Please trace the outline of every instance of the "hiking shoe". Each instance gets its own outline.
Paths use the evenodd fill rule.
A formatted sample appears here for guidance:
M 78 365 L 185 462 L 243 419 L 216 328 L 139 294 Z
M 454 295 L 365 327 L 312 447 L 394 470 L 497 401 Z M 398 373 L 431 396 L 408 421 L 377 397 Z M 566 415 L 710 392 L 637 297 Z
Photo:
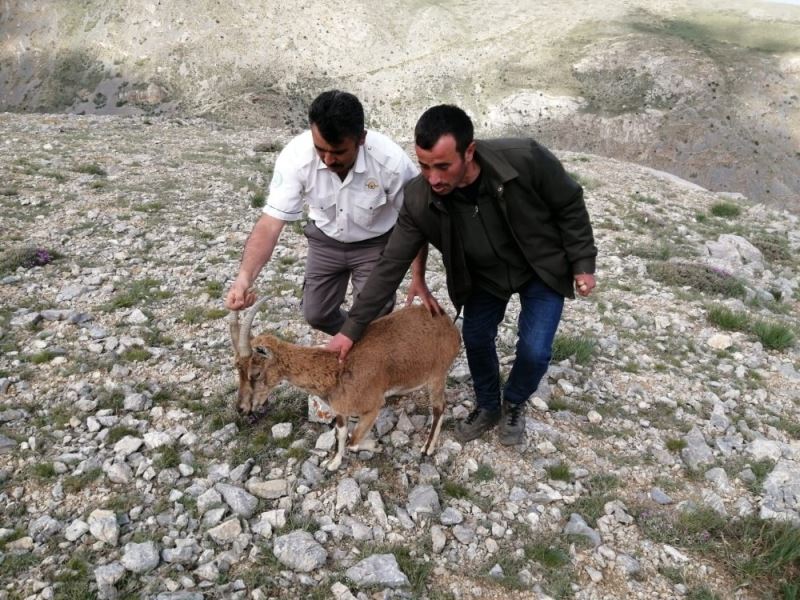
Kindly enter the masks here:
M 522 443 L 524 436 L 525 426 L 524 403 L 515 404 L 508 402 L 504 402 L 502 418 L 500 423 L 499 440 L 503 445 L 516 445 Z
M 456 439 L 461 443 L 465 443 L 479 437 L 485 432 L 490 430 L 500 421 L 501 415 L 501 410 L 491 411 L 479 407 L 474 410 L 462 421 L 456 426 L 455 435 Z

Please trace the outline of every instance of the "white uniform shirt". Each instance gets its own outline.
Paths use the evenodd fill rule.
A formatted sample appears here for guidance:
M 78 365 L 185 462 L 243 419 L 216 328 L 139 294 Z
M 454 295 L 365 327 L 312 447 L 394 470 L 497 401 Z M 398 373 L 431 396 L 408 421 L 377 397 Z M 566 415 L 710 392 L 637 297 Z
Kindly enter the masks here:
M 309 216 L 326 235 L 341 242 L 356 242 L 376 237 L 386 232 L 394 226 L 403 201 L 403 185 L 418 174 L 418 168 L 398 145 L 380 133 L 368 131 L 364 144 L 360 146 L 355 163 L 343 181 L 322 162 L 317 153 L 309 130 L 291 140 L 277 158 L 267 200 L 262 212 L 285 221 L 293 221 L 302 218 L 304 203 L 309 206 Z

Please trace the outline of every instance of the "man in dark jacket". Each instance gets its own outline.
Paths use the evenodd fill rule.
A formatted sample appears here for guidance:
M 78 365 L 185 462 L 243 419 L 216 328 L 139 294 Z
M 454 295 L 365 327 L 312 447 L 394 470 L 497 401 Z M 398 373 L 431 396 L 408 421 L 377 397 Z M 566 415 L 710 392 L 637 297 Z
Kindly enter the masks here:
M 422 174 L 406 184 L 404 204 L 390 239 L 340 331 L 327 346 L 344 357 L 397 288 L 420 247 L 429 242 L 442 253 L 450 297 L 457 311 L 464 311 L 462 333 L 476 397 L 476 409 L 456 428 L 456 437 L 463 442 L 475 439 L 500 422 L 500 441 L 505 444 L 521 443 L 524 433 L 523 408 L 547 370 L 565 296 L 574 298 L 574 287 L 581 296 L 588 296 L 596 285 L 594 276 L 596 249 L 581 186 L 568 176 L 558 158 L 531 139 L 473 140 L 473 124 L 464 111 L 453 105 L 438 105 L 424 112 L 415 128 L 415 149 Z M 502 321 L 511 295 L 518 293 L 521 307 L 515 361 L 501 394 L 499 365 L 495 344 L 498 326 Z M 442 311 L 433 297 L 424 294 L 421 301 L 433 312 Z

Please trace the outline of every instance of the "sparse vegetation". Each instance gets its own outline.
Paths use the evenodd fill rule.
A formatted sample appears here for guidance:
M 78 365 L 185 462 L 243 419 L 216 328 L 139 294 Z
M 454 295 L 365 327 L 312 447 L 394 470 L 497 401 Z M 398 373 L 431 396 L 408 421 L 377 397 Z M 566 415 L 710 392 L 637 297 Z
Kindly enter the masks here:
M 575 172 L 568 171 L 567 174 L 585 190 L 592 190 L 597 188 L 603 184 L 600 181 L 586 176 L 581 175 Z
M 585 483 L 589 493 L 580 496 L 572 506 L 572 512 L 576 512 L 585 518 L 587 522 L 590 526 L 594 527 L 598 518 L 603 516 L 605 504 L 615 499 L 611 494 L 619 485 L 619 480 L 616 476 L 610 475 L 594 475 Z
M 553 344 L 552 355 L 552 360 L 556 362 L 569 358 L 573 358 L 577 364 L 588 364 L 593 357 L 596 346 L 596 341 L 590 337 L 584 336 L 557 334 Z
M 656 205 L 659 201 L 655 198 L 651 196 L 644 194 L 640 194 L 639 192 L 635 192 L 630 196 L 633 201 L 643 203 L 651 205 Z
M 600 286 L 592 296 L 569 303 L 553 351 L 546 410 L 527 411 L 525 448 L 503 448 L 494 432 L 457 450 L 452 431 L 458 415 L 473 399 L 463 354 L 447 383 L 448 406 L 440 446 L 431 458 L 420 455 L 427 410 L 408 411 L 413 399 L 388 400 L 376 427 L 385 434 L 376 452 L 352 453 L 339 474 L 315 471 L 325 456 L 314 445 L 327 426 L 307 421 L 307 394 L 285 384 L 274 390 L 264 411 L 250 419 L 237 414 L 231 347 L 221 300 L 235 273 L 247 233 L 265 196 L 269 155 L 248 156 L 254 133 L 221 123 L 159 115 L 150 121 L 47 115 L 46 136 L 36 114 L 7 115 L 9 153 L 0 155 L 0 197 L 6 228 L 0 254 L 3 305 L 0 309 L 0 439 L 8 463 L 1 474 L 5 497 L 0 584 L 11 600 L 35 594 L 70 600 L 98 595 L 93 568 L 121 558 L 126 543 L 154 540 L 161 550 L 172 548 L 174 535 L 198 541 L 193 563 L 161 564 L 146 576 L 129 572 L 115 587 L 121 600 L 180 591 L 190 576 L 204 594 L 328 597 L 348 566 L 377 551 L 393 552 L 412 585 L 394 595 L 446 600 L 483 588 L 483 596 L 615 596 L 626 586 L 642 597 L 727 598 L 735 590 L 747 596 L 798 600 L 797 540 L 758 520 L 748 532 L 735 518 L 682 514 L 717 483 L 705 479 L 711 467 L 724 467 L 732 487 L 718 493 L 733 516 L 748 502 L 757 515 L 763 505 L 788 512 L 788 493 L 777 475 L 791 463 L 753 460 L 754 439 L 771 453 L 800 437 L 800 401 L 792 396 L 798 349 L 797 222 L 731 197 L 740 214 L 718 217 L 710 208 L 719 195 L 682 186 L 625 165 L 570 155 L 567 164 L 591 177 L 584 184 L 599 249 Z M 307 246 L 299 220 L 284 228 L 271 261 L 257 283 L 259 294 L 273 297 L 255 327 L 309 346 L 328 339 L 304 324 L 300 302 Z M 212 514 L 200 513 L 195 493 L 227 483 L 243 488 L 248 477 L 289 480 L 286 497 L 261 501 L 252 517 L 238 519 L 245 533 L 233 543 L 237 560 L 212 583 L 195 571 L 207 558 L 222 566 L 230 548 L 207 542 Z M 272 536 L 300 529 L 312 532 L 330 554 L 324 569 L 291 577 L 253 526 L 262 512 L 286 507 L 290 522 Z M 638 522 L 620 529 L 626 543 L 610 545 L 641 563 L 638 574 L 626 574 L 612 557 L 602 570 L 584 538 L 561 533 L 572 511 L 609 539 L 599 522 L 608 502 L 621 502 Z M 468 547 L 445 525 L 446 548 L 433 554 L 429 529 L 419 522 L 416 535 L 401 528 L 411 489 L 432 481 L 442 507 L 458 510 L 475 537 Z M 705 244 L 723 234 L 740 235 L 761 250 L 765 261 L 716 271 L 705 266 Z M 112 554 L 91 533 L 69 543 L 63 530 L 100 507 L 118 515 L 120 539 Z M 683 464 L 684 436 L 697 426 L 716 456 L 712 464 L 691 471 Z M 506 378 L 514 359 L 516 297 L 497 335 L 501 374 Z M 13 248 L 53 248 L 69 257 L 43 265 L 2 264 Z M 154 449 L 145 444 L 127 458 L 113 448 L 126 434 L 141 439 L 151 431 L 166 431 L 174 441 Z M 380 537 L 379 520 L 370 503 L 379 492 L 390 524 L 380 542 L 365 541 L 347 531 L 351 517 Z M 347 477 L 357 480 L 362 500 L 355 511 L 332 511 L 338 484 Z M 25 555 L 32 520 L 47 513 L 63 528 Z M 439 254 L 430 253 L 430 288 L 452 316 Z M 537 528 L 533 500 L 548 485 L 564 497 L 546 504 Z M 416 431 L 387 442 L 400 410 L 408 412 Z M 124 462 L 134 471 L 130 484 L 113 483 L 116 474 L 91 468 Z M 666 542 L 691 558 L 688 563 L 659 560 Z M 728 331 L 733 346 L 718 352 L 708 338 Z M 270 428 L 279 421 L 293 423 L 290 436 L 276 440 Z M 195 471 L 174 484 L 182 456 Z M 244 480 L 224 475 L 242 465 L 253 467 Z M 587 563 L 602 571 L 603 580 L 590 585 Z M 379 594 L 377 587 L 348 585 L 354 594 Z M 652 488 L 664 489 L 673 503 L 662 507 Z M 140 393 L 147 402 L 144 410 L 130 409 Z M 225 508 L 224 521 L 234 517 L 223 500 L 211 508 Z M 129 319 L 135 308 L 147 319 Z M 423 520 L 440 526 L 436 514 Z M 488 575 L 496 564 L 504 573 Z
M 461 499 L 467 499 L 471 497 L 471 491 L 464 485 L 451 480 L 443 481 L 442 488 L 443 493 L 452 498 Z
M 161 282 L 151 278 L 131 281 L 125 289 L 119 290 L 106 307 L 106 310 L 114 310 L 122 308 L 129 308 L 172 297 L 172 292 L 161 289 Z
M 138 430 L 124 426 L 116 426 L 109 429 L 109 432 L 106 438 L 107 445 L 111 446 L 126 436 L 140 437 Z
M 485 463 L 481 463 L 478 467 L 477 471 L 473 475 L 473 479 L 478 482 L 485 482 L 493 480 L 495 477 L 495 473 L 493 468 L 489 465 Z
M 711 205 L 710 211 L 713 216 L 722 217 L 738 217 L 741 213 L 741 209 L 737 205 L 727 202 L 719 202 Z
M 740 311 L 733 311 L 723 306 L 711 306 L 708 311 L 708 321 L 722 329 L 752 333 L 764 347 L 770 350 L 783 351 L 793 346 L 796 338 L 795 334 L 791 328 L 781 323 L 758 320 L 753 323 L 747 313 Z
M 125 349 L 120 355 L 121 359 L 126 362 L 142 362 L 151 358 L 152 354 L 145 348 L 136 346 Z
M 745 293 L 745 288 L 741 281 L 728 272 L 703 265 L 694 263 L 668 262 L 654 262 L 647 265 L 648 272 L 653 278 L 669 285 L 682 286 L 689 286 L 700 292 L 730 297 L 743 297 Z
M 187 309 L 183 315 L 183 321 L 188 324 L 194 324 L 219 319 L 226 316 L 229 312 L 227 310 L 219 308 L 210 308 L 195 306 Z
M 40 247 L 29 245 L 8 248 L 0 256 L 0 274 L 15 272 L 19 268 L 29 269 L 38 266 L 46 265 L 53 261 L 63 256 L 58 252 Z
M 173 445 L 159 447 L 158 457 L 154 460 L 154 464 L 157 469 L 176 468 L 180 463 L 180 451 Z
M 92 468 L 78 475 L 73 475 L 65 477 L 63 484 L 64 491 L 68 493 L 78 493 L 97 479 L 102 476 L 103 473 L 101 468 L 97 467 L 96 468 Z
M 56 355 L 52 351 L 44 350 L 40 352 L 30 356 L 30 362 L 34 364 L 41 364 L 50 362 Z
M 782 324 L 763 321 L 758 321 L 753 326 L 752 330 L 766 349 L 781 351 L 785 350 L 793 346 L 795 341 L 795 334 L 790 328 Z
M 258 190 L 252 193 L 250 203 L 252 208 L 263 208 L 265 201 L 265 195 L 262 190 Z
M 132 207 L 134 211 L 146 213 L 154 213 L 162 211 L 166 206 L 164 202 L 158 201 L 148 201 L 137 204 Z
M 747 581 L 753 590 L 770 597 L 784 594 L 794 588 L 800 580 L 800 530 L 788 523 L 751 517 L 729 520 L 709 508 L 702 507 L 696 510 L 674 513 L 661 510 L 642 510 L 637 517 L 637 522 L 649 539 L 661 543 L 667 543 L 711 553 L 724 564 L 739 581 Z
M 35 476 L 39 478 L 46 479 L 52 478 L 56 476 L 56 471 L 52 463 L 48 462 L 42 463 L 36 463 L 33 468 L 33 472 Z
M 74 168 L 75 172 L 103 177 L 107 177 L 107 171 L 96 163 L 86 163 L 78 165 Z
M 685 439 L 679 438 L 670 438 L 665 442 L 666 447 L 670 452 L 677 453 L 688 446 L 688 444 Z
M 793 256 L 787 237 L 775 234 L 764 234 L 754 237 L 750 240 L 753 245 L 761 251 L 765 260 L 772 263 L 785 263 L 791 261 Z
M 650 260 L 654 260 L 665 261 L 672 257 L 675 248 L 674 244 L 670 244 L 665 242 L 660 242 L 656 244 L 642 244 L 633 246 L 628 250 L 629 254 Z
M 569 466 L 561 462 L 546 468 L 546 470 L 550 479 L 552 480 L 571 481 L 572 475 Z
M 750 319 L 746 312 L 738 311 L 734 311 L 720 305 L 716 305 L 709 308 L 708 313 L 708 320 L 713 324 L 723 329 L 733 331 L 746 331 L 750 323 Z

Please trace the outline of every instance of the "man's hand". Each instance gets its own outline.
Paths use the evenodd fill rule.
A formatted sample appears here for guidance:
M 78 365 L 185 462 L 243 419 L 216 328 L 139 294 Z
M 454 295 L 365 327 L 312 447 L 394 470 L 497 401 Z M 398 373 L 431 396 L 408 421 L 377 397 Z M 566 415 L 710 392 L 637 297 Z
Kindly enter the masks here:
M 328 343 L 325 347 L 325 350 L 338 353 L 339 362 L 343 363 L 346 357 L 353 345 L 353 341 L 348 337 L 341 333 L 337 333 Z
M 227 294 L 225 300 L 225 307 L 230 310 L 242 310 L 254 304 L 256 300 L 256 295 L 246 282 L 237 278 L 232 285 Z
M 585 297 L 589 295 L 596 286 L 594 275 L 586 273 L 574 275 L 575 284 L 578 294 Z
M 432 315 L 443 315 L 444 311 L 427 286 L 423 278 L 412 277 L 412 278 L 405 304 L 407 306 L 411 305 L 415 297 L 419 297 L 423 305 L 430 311 Z

